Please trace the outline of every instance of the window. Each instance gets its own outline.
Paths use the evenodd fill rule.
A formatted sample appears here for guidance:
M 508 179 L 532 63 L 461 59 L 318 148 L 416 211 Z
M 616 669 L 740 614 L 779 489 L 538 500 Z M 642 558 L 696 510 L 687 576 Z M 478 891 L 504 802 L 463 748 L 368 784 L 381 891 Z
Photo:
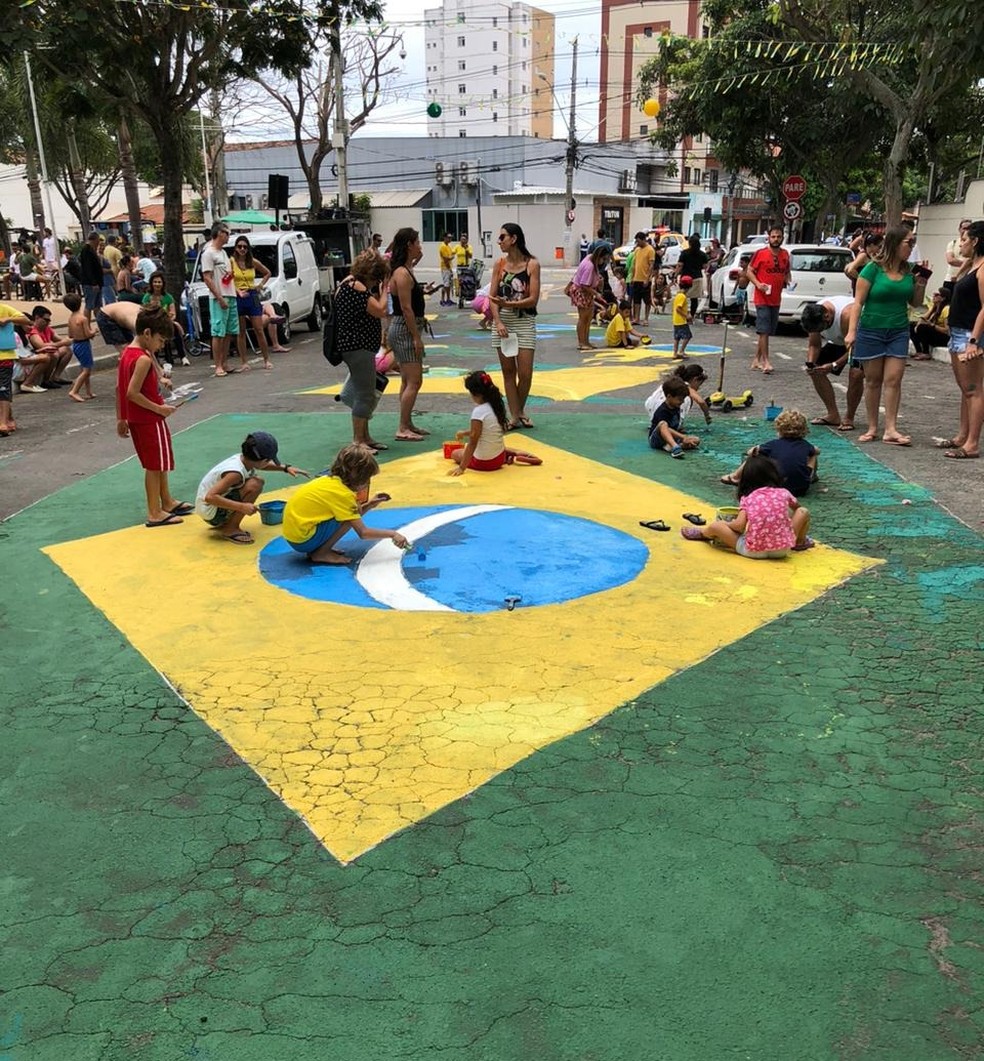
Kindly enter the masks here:
M 719 192 L 719 171 L 715 169 L 709 169 L 706 174 L 707 178 L 708 190 L 713 193 Z
M 646 38 L 651 38 L 653 35 L 653 30 L 651 26 L 644 27 L 643 33 Z
M 527 62 L 524 60 L 521 65 L 521 69 L 524 71 L 528 70 L 527 69 Z
M 298 268 L 296 259 L 291 242 L 285 242 L 282 249 L 283 267 L 283 275 L 286 280 L 297 278 L 298 272 Z
M 842 273 L 847 264 L 850 264 L 850 251 L 845 248 L 829 248 L 822 252 L 817 251 L 807 252 L 803 251 L 791 253 L 791 269 L 795 271 L 829 273 Z
M 492 119 L 493 123 L 498 122 L 498 113 L 496 112 L 492 112 Z
M 699 185 L 702 183 L 702 178 L 703 176 L 701 168 L 694 168 L 693 173 L 693 183 Z
M 692 183 L 691 180 L 691 171 L 690 167 L 683 167 L 682 172 L 682 183 L 685 185 Z
M 524 37 L 523 40 L 523 46 L 524 48 L 528 47 L 529 42 L 528 38 Z
M 492 93 L 492 98 L 497 100 L 498 96 L 498 90 L 497 88 L 493 88 Z
M 466 71 L 466 61 L 460 60 L 458 63 L 458 71 Z
M 460 23 L 464 23 L 465 21 L 465 14 L 463 13 L 458 13 L 457 18 L 457 22 Z
M 466 138 L 467 134 L 466 130 L 460 128 L 458 132 L 459 138 Z
M 465 47 L 466 41 L 465 36 L 458 36 L 457 43 L 459 47 Z
M 492 27 L 495 28 L 498 26 L 498 18 L 493 16 L 492 21 Z
M 648 125 L 640 125 L 639 130 L 639 136 L 648 136 Z
M 443 210 L 425 209 L 420 212 L 422 221 L 421 228 L 423 242 L 439 242 L 447 232 L 451 235 L 453 240 L 459 240 L 462 233 L 468 233 L 468 214 L 466 210 Z
M 497 65 L 493 65 L 492 68 L 492 73 L 494 76 L 498 74 L 498 69 Z
M 492 44 L 492 50 L 493 52 L 497 52 L 498 48 L 498 41 L 493 41 Z
M 467 90 L 467 86 L 464 84 L 458 84 L 458 93 L 462 95 L 466 94 Z
M 464 107 L 459 107 L 459 116 L 462 117 L 466 117 L 466 108 Z

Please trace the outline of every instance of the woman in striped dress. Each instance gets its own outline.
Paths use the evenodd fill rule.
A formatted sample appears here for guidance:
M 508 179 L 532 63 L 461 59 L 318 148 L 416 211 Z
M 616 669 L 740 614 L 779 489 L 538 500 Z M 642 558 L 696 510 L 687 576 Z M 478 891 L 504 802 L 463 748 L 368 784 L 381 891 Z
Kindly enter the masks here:
M 504 381 L 504 388 L 510 416 L 507 429 L 532 428 L 533 424 L 527 416 L 525 407 L 531 387 L 536 340 L 536 315 L 540 292 L 540 263 L 527 249 L 522 228 L 513 222 L 501 225 L 498 243 L 504 255 L 494 266 L 490 287 L 489 301 L 492 318 L 493 347 L 497 351 Z M 518 341 L 518 353 L 514 356 L 505 356 L 502 351 L 502 339 L 514 335 Z

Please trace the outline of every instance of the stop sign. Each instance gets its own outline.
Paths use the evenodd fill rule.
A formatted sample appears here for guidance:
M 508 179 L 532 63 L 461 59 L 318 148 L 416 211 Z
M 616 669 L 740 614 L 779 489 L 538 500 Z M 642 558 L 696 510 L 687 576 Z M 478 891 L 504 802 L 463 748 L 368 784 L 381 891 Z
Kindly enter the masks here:
M 793 201 L 799 200 L 805 195 L 807 188 L 807 183 L 801 175 L 795 174 L 787 177 L 783 183 L 781 188 L 782 194 L 786 200 Z

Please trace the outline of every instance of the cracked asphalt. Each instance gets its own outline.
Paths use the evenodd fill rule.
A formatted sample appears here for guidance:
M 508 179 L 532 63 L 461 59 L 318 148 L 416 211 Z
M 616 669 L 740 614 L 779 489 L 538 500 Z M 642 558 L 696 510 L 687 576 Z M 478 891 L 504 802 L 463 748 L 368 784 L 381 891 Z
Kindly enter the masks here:
M 809 501 L 822 554 L 878 561 L 798 597 L 791 574 L 786 609 L 759 618 L 737 591 L 711 619 L 689 584 L 752 564 L 679 540 L 675 492 L 698 499 L 706 513 L 731 498 L 717 480 L 748 446 L 769 436 L 760 409 L 768 398 L 819 413 L 800 368 L 802 338 L 778 338 L 777 373 L 747 416 L 717 417 L 695 457 L 673 462 L 645 447 L 644 386 L 584 388 L 579 399 L 540 398 L 530 406 L 538 428 L 523 439 L 591 464 L 602 518 L 613 505 L 610 484 L 632 476 L 649 508 L 617 517 L 667 518 L 675 533 L 645 536 L 657 618 L 630 601 L 618 614 L 632 643 L 618 654 L 601 640 L 601 609 L 593 642 L 572 649 L 569 638 L 592 623 L 545 610 L 534 640 L 544 675 L 564 661 L 593 718 L 520 755 L 348 861 L 340 860 L 232 735 L 224 734 L 177 672 L 228 691 L 246 713 L 276 722 L 292 690 L 267 674 L 290 649 L 279 627 L 256 625 L 250 557 L 195 548 L 193 524 L 157 539 L 142 530 L 140 472 L 113 433 L 110 375 L 96 375 L 98 401 L 70 409 L 57 393 L 17 400 L 19 432 L 0 444 L 0 539 L 4 559 L 2 805 L 0 1056 L 4 1061 L 252 1060 L 705 1061 L 720 1059 L 945 1061 L 984 1056 L 981 735 L 981 474 L 975 462 L 954 467 L 925 441 L 951 424 L 957 406 L 947 365 L 917 363 L 906 376 L 902 425 L 917 438 L 912 451 L 866 446 L 817 427 L 822 483 Z M 256 426 L 274 431 L 291 462 L 318 469 L 347 438 L 348 416 L 329 396 L 298 393 L 337 381 L 312 341 L 301 339 L 273 370 L 207 382 L 202 398 L 176 413 L 176 497 L 192 495 L 200 474 Z M 436 440 L 462 425 L 468 410 L 439 369 L 487 367 L 493 360 L 469 316 L 435 321 L 433 388 L 419 403 Z M 396 656 L 402 617 L 382 611 L 358 621 L 365 669 L 311 709 L 348 713 L 354 752 L 382 738 L 359 712 Z M 459 643 L 477 689 L 520 704 L 529 691 L 517 644 L 463 623 Z M 572 319 L 556 292 L 543 305 L 543 367 L 577 368 Z M 602 671 L 614 659 L 626 698 L 602 706 L 581 663 Z M 327 675 L 340 663 L 336 629 L 305 623 Z M 749 341 L 732 333 L 728 385 L 762 387 L 745 366 Z M 381 477 L 424 475 L 397 445 L 385 453 Z M 393 434 L 392 398 L 383 398 L 379 431 Z M 252 675 L 224 669 L 239 651 L 252 661 Z M 695 343 L 720 343 L 720 329 L 696 327 Z M 206 378 L 201 364 L 177 370 L 180 381 Z M 223 577 L 202 588 L 201 565 Z M 654 665 L 668 670 L 663 680 L 642 681 Z M 654 326 L 657 344 L 670 332 L 665 317 Z M 525 505 L 550 500 L 526 486 Z M 410 772 L 423 791 L 426 763 Z M 404 682 L 410 708 L 421 686 Z

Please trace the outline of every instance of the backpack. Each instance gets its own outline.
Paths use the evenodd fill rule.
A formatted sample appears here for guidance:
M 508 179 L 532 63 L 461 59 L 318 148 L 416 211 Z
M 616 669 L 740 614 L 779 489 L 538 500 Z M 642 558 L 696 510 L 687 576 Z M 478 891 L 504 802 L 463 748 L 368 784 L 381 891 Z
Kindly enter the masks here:
M 340 366 L 343 362 L 343 357 L 338 348 L 337 323 L 334 295 L 327 295 L 322 298 L 323 326 L 323 354 L 326 360 L 333 366 Z

